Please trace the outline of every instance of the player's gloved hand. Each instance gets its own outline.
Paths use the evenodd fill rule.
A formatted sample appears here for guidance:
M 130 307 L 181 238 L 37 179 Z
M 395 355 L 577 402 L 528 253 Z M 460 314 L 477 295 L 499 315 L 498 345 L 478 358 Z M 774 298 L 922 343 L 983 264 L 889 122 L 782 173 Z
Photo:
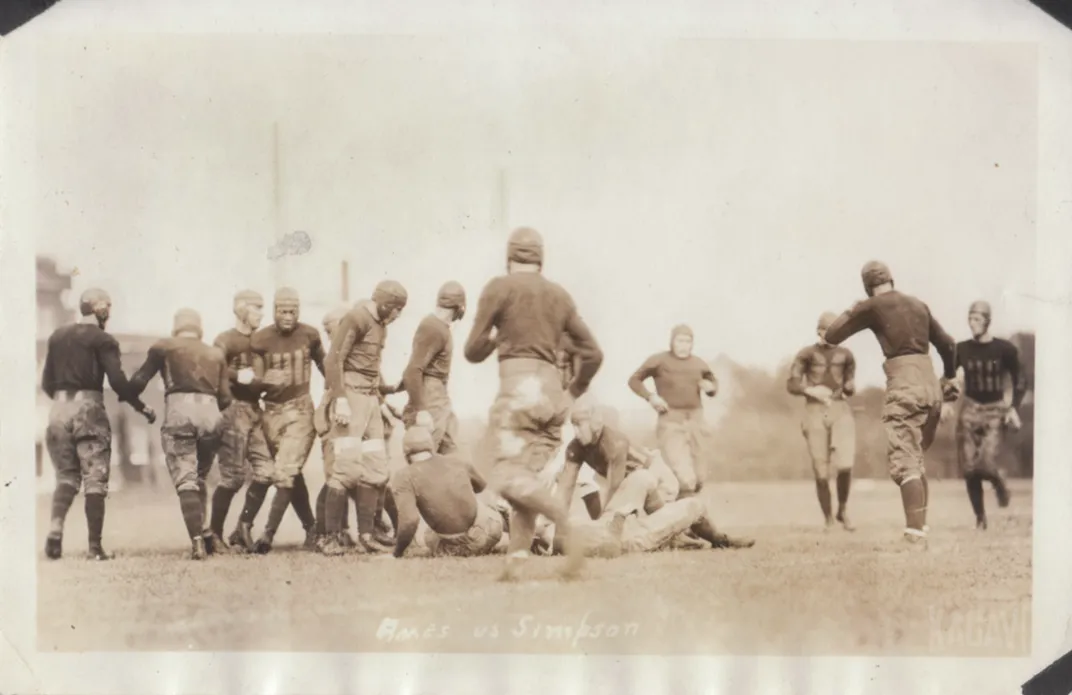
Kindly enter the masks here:
M 417 426 L 430 430 L 434 429 L 434 421 L 430 411 L 422 410 L 416 414 L 416 419 L 415 421 Z
M 1014 431 L 1019 431 L 1022 426 L 1022 423 L 1017 411 L 1015 408 L 1010 407 L 1006 413 L 1003 420 L 1005 425 Z
M 832 397 L 832 391 L 830 388 L 823 385 L 816 385 L 805 388 L 804 391 L 805 396 L 811 400 L 821 403 L 824 405 L 829 405 Z
M 239 370 L 237 373 L 237 380 L 239 384 L 247 385 L 252 383 L 254 379 L 254 370 L 248 367 Z
M 156 419 L 156 413 L 150 406 L 146 406 L 142 409 L 141 413 L 145 418 L 149 424 L 155 423 Z
M 342 426 L 346 426 L 350 424 L 351 412 L 349 401 L 344 397 L 337 397 L 333 403 L 332 412 L 332 419 L 338 424 Z
M 648 400 L 649 403 L 653 408 L 657 412 L 661 414 L 665 413 L 669 411 L 669 407 L 667 403 L 663 398 L 656 394 L 652 394 Z
M 706 379 L 700 381 L 700 388 L 706 395 L 710 397 L 714 397 L 717 392 L 717 388 L 715 384 L 711 381 Z
M 270 386 L 279 386 L 284 385 L 286 380 L 284 372 L 281 370 L 275 369 L 267 370 L 263 378 L 264 383 Z
M 944 401 L 949 402 L 956 401 L 959 397 L 959 387 L 956 380 L 943 378 L 940 383 Z

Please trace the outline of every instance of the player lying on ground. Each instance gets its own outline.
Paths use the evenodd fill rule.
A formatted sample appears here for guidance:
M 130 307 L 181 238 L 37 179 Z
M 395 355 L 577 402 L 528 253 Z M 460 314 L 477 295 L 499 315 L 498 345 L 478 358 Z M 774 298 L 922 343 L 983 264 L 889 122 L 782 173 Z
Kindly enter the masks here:
M 872 261 L 863 266 L 861 277 L 868 299 L 858 302 L 834 321 L 827 329 L 826 340 L 836 346 L 862 330 L 869 329 L 875 336 L 886 359 L 883 366 L 887 377 L 886 397 L 882 417 L 886 432 L 890 477 L 900 488 L 906 524 L 903 539 L 919 548 L 926 548 L 927 532 L 926 519 L 928 494 L 923 456 L 933 442 L 940 416 L 943 399 L 955 399 L 955 343 L 932 315 L 927 305 L 919 299 L 895 290 L 891 272 L 884 264 Z M 944 365 L 944 377 L 940 382 L 934 372 L 929 352 L 932 343 L 937 350 Z
M 137 398 L 138 391 L 127 379 L 121 367 L 119 343 L 103 329 L 110 316 L 111 300 L 102 289 L 88 289 L 80 297 L 79 306 L 81 322 L 56 329 L 48 339 L 41 389 L 52 399 L 46 433 L 46 443 L 56 479 L 52 502 L 50 529 L 46 540 L 45 553 L 50 560 L 62 557 L 62 542 L 65 519 L 77 493 L 84 486 L 89 559 L 110 560 L 101 543 L 111 462 L 111 426 L 104 403 L 103 385 L 105 376 L 121 402 L 126 402 L 143 414 L 150 423 L 155 422 L 155 413 Z
M 1000 507 L 1009 505 L 1010 494 L 1003 474 L 997 465 L 1004 429 L 1018 430 L 1021 426 L 1018 410 L 1026 393 L 1017 347 L 1009 341 L 993 337 L 989 332 L 992 313 L 990 305 L 982 300 L 970 305 L 968 321 L 973 338 L 956 344 L 956 367 L 963 371 L 963 392 L 956 429 L 956 438 L 960 471 L 965 480 L 969 498 L 980 530 L 987 530 L 987 521 L 983 492 L 983 481 L 992 483 Z M 1012 390 L 1011 404 L 1006 397 L 1006 378 L 1011 382 Z M 954 408 L 948 403 L 946 413 Z
M 543 485 L 538 476 L 561 445 L 561 431 L 574 399 L 584 394 L 603 361 L 602 352 L 568 292 L 542 275 L 544 252 L 542 237 L 534 230 L 522 227 L 511 234 L 507 247 L 507 274 L 490 280 L 481 293 L 473 328 L 465 346 L 465 358 L 476 365 L 498 352 L 500 384 L 499 393 L 489 411 L 488 430 L 493 462 L 489 483 L 494 493 L 506 499 L 511 508 L 509 552 L 501 579 L 516 579 L 520 564 L 529 554 L 537 519 L 542 513 L 555 523 L 568 551 L 563 576 L 570 577 L 578 574 L 583 560 L 582 547 L 570 543 L 568 513 Z M 563 332 L 569 334 L 580 360 L 580 368 L 566 392 L 562 387 L 556 359 Z
M 651 466 L 651 460 L 640 460 L 629 453 L 637 451 L 622 432 L 602 422 L 599 409 L 590 404 L 576 406 L 571 416 L 577 437 L 567 445 L 566 464 L 560 479 L 557 492 L 568 513 L 579 472 L 584 465 L 596 472 L 596 480 L 601 489 L 600 501 L 606 500 L 598 514 L 592 514 L 594 504 L 589 506 L 589 514 L 598 523 L 585 525 L 590 530 L 597 527 L 612 531 L 606 538 L 620 540 L 622 552 L 643 552 L 663 549 L 677 534 L 690 531 L 716 548 L 747 548 L 755 545 L 752 539 L 735 539 L 717 531 L 709 519 L 702 501 L 694 496 L 688 496 L 675 503 L 674 481 L 667 481 L 671 474 L 665 467 Z M 586 552 L 592 552 L 591 539 L 585 539 Z
M 286 511 L 292 504 L 306 533 L 305 548 L 312 549 L 316 544 L 315 518 L 302 471 L 315 441 L 314 406 L 310 390 L 312 365 L 324 373 L 324 351 L 319 333 L 313 326 L 299 322 L 300 302 L 297 291 L 291 288 L 279 288 L 274 296 L 274 323 L 257 331 L 251 339 L 255 377 L 265 385 L 264 433 L 273 459 L 273 480 L 276 490 L 263 533 L 252 547 L 257 554 L 270 552 L 275 535 Z M 267 491 L 265 487 L 251 485 L 247 498 L 247 507 L 243 512 L 243 522 L 252 523 Z
M 161 430 L 161 438 L 167 466 L 178 495 L 183 518 L 192 544 L 191 559 L 203 560 L 207 553 L 206 541 L 213 534 L 208 528 L 206 477 L 210 470 L 219 447 L 223 431 L 223 413 L 231 404 L 228 370 L 222 351 L 201 341 L 203 333 L 200 314 L 191 309 L 180 309 L 174 316 L 172 337 L 157 341 L 150 349 L 146 360 L 131 379 L 132 387 L 139 395 L 158 372 L 165 384 L 165 412 Z
M 265 386 L 257 381 L 253 367 L 252 336 L 262 321 L 263 297 L 253 290 L 243 290 L 234 295 L 233 306 L 236 322 L 235 327 L 218 335 L 213 344 L 224 353 L 233 402 L 223 414 L 223 433 L 218 455 L 220 481 L 212 495 L 211 534 L 205 541 L 209 552 L 243 548 L 248 551 L 252 543 L 248 529 L 243 535 L 241 519 L 237 522 L 228 546 L 223 540 L 225 523 L 233 498 L 246 482 L 267 487 L 272 483 L 273 463 L 263 429 L 263 414 L 259 403 Z
M 422 518 L 429 527 L 424 536 L 424 543 L 434 555 L 467 556 L 485 555 L 493 551 L 503 535 L 503 518 L 495 508 L 478 499 L 476 495 L 485 489 L 485 481 L 470 463 L 452 456 L 433 453 L 435 445 L 433 434 L 421 427 L 415 426 L 406 430 L 403 440 L 403 449 L 410 465 L 392 475 L 390 487 L 395 506 L 393 522 L 398 530 L 394 556 L 401 558 L 412 541 Z
M 331 394 L 332 439 L 334 450 L 334 461 L 325 501 L 325 531 L 329 539 L 319 547 L 325 555 L 341 555 L 346 549 L 337 541 L 348 506 L 348 494 L 356 495 L 358 507 L 358 545 L 364 552 L 381 552 L 387 550 L 373 540 L 373 527 L 382 492 L 390 478 L 382 413 L 382 384 L 381 359 L 389 324 L 399 316 L 407 303 L 407 293 L 400 283 L 385 280 L 377 285 L 370 300 L 361 302 L 341 319 L 337 329 L 338 339 L 333 340 L 327 362 L 327 388 Z
M 796 353 L 786 386 L 790 394 L 806 397 L 805 412 L 802 424 L 802 430 L 813 465 L 817 494 L 825 522 L 825 530 L 831 529 L 837 519 L 849 532 L 854 530 L 846 511 L 850 490 L 856 443 L 855 422 L 852 410 L 847 400 L 855 391 L 855 361 L 852 353 L 846 348 L 832 345 L 826 341 L 826 331 L 838 316 L 828 311 L 820 316 L 817 327 L 818 341 Z M 832 514 L 829 479 L 832 471 L 836 476 L 838 507 L 836 517 Z

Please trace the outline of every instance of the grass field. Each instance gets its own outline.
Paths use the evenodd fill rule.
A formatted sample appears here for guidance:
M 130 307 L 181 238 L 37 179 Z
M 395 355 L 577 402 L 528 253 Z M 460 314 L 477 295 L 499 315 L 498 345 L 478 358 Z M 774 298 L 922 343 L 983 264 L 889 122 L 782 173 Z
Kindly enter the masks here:
M 858 532 L 822 532 L 811 482 L 721 483 L 707 491 L 707 501 L 724 530 L 757 538 L 752 550 L 665 552 L 589 562 L 581 579 L 567 584 L 556 579 L 560 558 L 533 558 L 520 584 L 495 582 L 503 558 L 453 559 L 327 558 L 299 550 L 300 527 L 289 515 L 271 556 L 214 557 L 203 563 L 188 562 L 182 522 L 175 494 L 117 493 L 110 498 L 105 545 L 120 557 L 106 564 L 84 561 L 85 524 L 77 502 L 69 518 L 64 560 L 39 560 L 38 641 L 41 651 L 180 650 L 523 652 L 540 653 L 863 655 L 1028 655 L 1030 648 L 1032 490 L 1030 481 L 1014 481 L 1012 506 L 1000 511 L 988 490 L 991 530 L 978 533 L 960 481 L 932 483 L 930 549 L 925 553 L 907 552 L 900 541 L 902 515 L 896 487 L 888 481 L 859 481 L 851 501 Z M 47 527 L 48 499 L 42 495 L 38 508 L 38 538 Z

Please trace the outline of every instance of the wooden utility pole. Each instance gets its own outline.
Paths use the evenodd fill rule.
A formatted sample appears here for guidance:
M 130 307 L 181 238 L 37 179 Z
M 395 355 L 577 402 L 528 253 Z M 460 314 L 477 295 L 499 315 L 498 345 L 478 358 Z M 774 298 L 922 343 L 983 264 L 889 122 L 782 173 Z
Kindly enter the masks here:
M 343 302 L 349 302 L 349 268 L 348 261 L 344 260 L 341 263 L 341 298 Z
M 281 170 L 278 121 L 273 121 L 272 129 L 272 226 L 273 246 L 281 243 L 284 236 L 282 218 Z M 273 280 L 277 288 L 283 286 L 285 280 L 284 265 L 286 256 L 281 256 L 271 261 Z

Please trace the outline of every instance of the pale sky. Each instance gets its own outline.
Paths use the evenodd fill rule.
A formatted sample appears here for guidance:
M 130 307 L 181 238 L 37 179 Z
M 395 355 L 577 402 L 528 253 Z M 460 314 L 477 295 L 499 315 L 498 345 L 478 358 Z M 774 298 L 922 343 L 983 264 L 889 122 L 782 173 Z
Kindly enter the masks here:
M 816 317 L 824 310 L 840 311 L 862 296 L 859 267 L 872 257 L 889 262 L 900 289 L 920 296 L 957 339 L 967 337 L 966 310 L 975 298 L 992 301 L 998 334 L 1033 327 L 1037 137 L 1037 54 L 1023 44 L 678 40 L 602 43 L 537 40 L 521 35 L 497 39 L 345 36 L 54 36 L 37 55 L 38 162 L 35 213 L 39 251 L 78 271 L 74 292 L 99 284 L 114 295 L 112 330 L 167 334 L 174 309 L 189 305 L 203 312 L 207 338 L 230 326 L 232 292 L 248 286 L 271 295 L 274 275 L 265 253 L 277 229 L 272 196 L 271 123 L 278 122 L 281 146 L 280 229 L 308 231 L 313 251 L 284 263 L 283 276 L 306 300 L 303 321 L 319 326 L 324 310 L 339 299 L 339 261 L 351 263 L 351 300 L 366 296 L 381 277 L 399 279 L 411 292 L 406 314 L 390 328 L 384 369 L 391 380 L 402 373 L 415 324 L 432 308 L 437 287 L 452 278 L 469 291 L 471 313 L 455 331 L 454 400 L 462 415 L 484 415 L 497 386 L 493 362 L 474 368 L 460 354 L 482 286 L 504 268 L 505 232 L 493 222 L 496 172 L 505 169 L 509 186 L 508 226 L 533 225 L 546 237 L 546 275 L 568 288 L 607 353 L 592 390 L 598 398 L 622 406 L 642 405 L 624 385 L 630 373 L 651 353 L 667 348 L 671 325 L 689 322 L 701 356 L 772 368 L 813 340 Z M 851 340 L 862 384 L 882 384 L 881 353 L 867 333 Z

